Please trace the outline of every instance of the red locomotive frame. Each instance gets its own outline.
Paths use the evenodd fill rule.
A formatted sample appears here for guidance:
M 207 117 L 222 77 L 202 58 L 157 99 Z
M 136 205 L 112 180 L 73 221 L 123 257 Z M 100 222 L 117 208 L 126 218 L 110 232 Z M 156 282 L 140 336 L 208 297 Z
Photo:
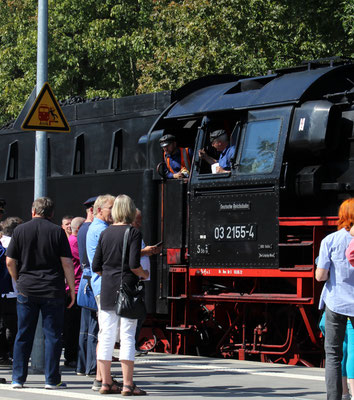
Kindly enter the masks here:
M 193 309 L 196 304 L 204 304 L 212 313 L 220 304 L 226 306 L 230 304 L 236 308 L 241 304 L 276 304 L 293 305 L 298 310 L 313 348 L 312 351 L 321 354 L 323 345 L 322 337 L 317 328 L 317 322 L 310 311 L 317 305 L 320 287 L 314 279 L 315 264 L 297 265 L 292 268 L 264 269 L 236 268 L 190 268 L 186 265 L 174 263 L 180 260 L 180 251 L 176 249 L 167 249 L 167 256 L 171 283 L 170 310 L 169 342 L 171 346 L 169 352 L 186 354 L 190 345 L 191 332 L 196 332 L 198 324 L 192 319 Z M 242 332 L 242 340 L 237 343 L 233 342 L 231 334 L 235 327 L 235 321 L 229 318 L 228 327 L 217 344 L 215 349 L 210 349 L 211 353 L 220 354 L 225 357 L 237 355 L 240 360 L 244 360 L 247 355 L 256 355 L 263 361 L 285 362 L 293 365 L 300 363 L 313 367 L 313 363 L 304 358 L 300 346 L 296 343 L 294 321 L 289 321 L 285 342 L 268 344 L 262 341 L 264 334 L 271 334 L 266 327 L 256 323 L 253 328 L 253 342 L 247 342 L 245 333 L 248 327 L 244 324 L 239 328 Z M 229 277 L 263 279 L 268 278 L 294 280 L 294 293 L 237 293 L 203 294 L 195 292 L 195 280 L 204 277 Z M 337 217 L 279 217 L 279 227 L 285 230 L 289 227 L 311 227 L 313 232 L 313 240 L 299 243 L 280 243 L 280 246 L 312 246 L 313 261 L 318 254 L 320 243 L 323 237 L 337 226 Z

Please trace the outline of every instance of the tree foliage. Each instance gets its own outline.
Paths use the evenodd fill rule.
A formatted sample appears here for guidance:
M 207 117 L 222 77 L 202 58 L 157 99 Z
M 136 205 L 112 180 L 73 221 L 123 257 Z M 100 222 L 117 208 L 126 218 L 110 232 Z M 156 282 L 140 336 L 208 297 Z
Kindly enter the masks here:
M 212 73 L 228 73 L 252 75 L 265 73 L 270 69 L 284 67 L 297 64 L 303 60 L 338 55 L 351 55 L 354 47 L 350 48 L 341 18 L 346 13 L 342 1 L 330 0 L 314 0 L 305 4 L 300 0 L 192 0 L 176 1 L 156 0 L 152 17 L 154 24 L 146 34 L 150 44 L 150 57 L 139 60 L 138 67 L 140 72 L 139 87 L 140 92 L 179 87 L 188 80 Z M 348 29 L 353 27 L 348 21 Z
M 263 74 L 272 69 L 298 64 L 303 60 L 332 56 L 350 56 L 354 54 L 354 0 L 315 0 L 305 3 L 301 0 L 88 0 L 49 0 L 49 81 L 59 99 L 75 96 L 91 97 L 100 96 L 116 97 L 178 88 L 189 81 L 207 74 L 224 73 L 233 73 L 237 75 L 254 75 Z M 0 87 L 2 95 L 0 99 L 1 123 L 17 116 L 36 83 L 37 11 L 37 0 L 3 0 L 0 4 Z

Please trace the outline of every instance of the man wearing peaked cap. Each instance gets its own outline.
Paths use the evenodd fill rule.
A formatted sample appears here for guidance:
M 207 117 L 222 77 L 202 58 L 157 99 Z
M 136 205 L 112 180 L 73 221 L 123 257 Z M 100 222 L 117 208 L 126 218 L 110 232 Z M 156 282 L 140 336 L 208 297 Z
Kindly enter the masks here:
M 215 130 L 210 133 L 210 143 L 220 154 L 218 161 L 206 153 L 205 149 L 199 150 L 199 156 L 211 165 L 217 163 L 218 163 L 215 170 L 216 173 L 221 173 L 230 171 L 231 167 L 231 159 L 234 155 L 235 151 L 235 147 L 230 147 L 229 140 L 227 133 L 224 129 Z
M 79 338 L 78 355 L 76 371 L 77 375 L 95 375 L 97 366 L 96 359 L 96 351 L 98 332 L 98 322 L 96 312 L 86 308 L 82 307 L 81 312 L 80 333 Z M 90 285 L 90 280 L 91 272 L 86 250 L 86 238 L 88 229 L 94 218 L 93 211 L 93 206 L 98 196 L 94 196 L 86 200 L 83 204 L 86 208 L 86 219 L 84 223 L 80 228 L 77 235 L 80 262 L 83 273 L 81 279 L 88 277 L 87 284 Z
M 189 177 L 193 152 L 190 148 L 177 147 L 176 140 L 175 136 L 170 134 L 166 134 L 159 139 L 160 145 L 164 152 L 164 159 L 165 163 L 164 170 L 166 177 L 172 179 L 179 179 Z
M 93 196 L 95 197 L 91 197 L 84 202 L 83 205 L 87 208 L 93 207 L 93 205 L 96 200 L 98 196 Z
M 166 134 L 159 139 L 160 145 L 162 147 L 168 146 L 170 144 L 176 142 L 176 139 L 174 135 L 170 134 Z

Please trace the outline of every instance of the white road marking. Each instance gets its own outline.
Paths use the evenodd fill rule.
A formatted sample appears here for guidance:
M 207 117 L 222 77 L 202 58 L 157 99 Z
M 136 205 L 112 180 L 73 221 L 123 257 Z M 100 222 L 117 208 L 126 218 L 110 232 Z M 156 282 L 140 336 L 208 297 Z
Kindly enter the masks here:
M 257 368 L 237 368 L 221 366 L 214 364 L 204 365 L 193 363 L 185 363 L 176 361 L 145 359 L 139 359 L 136 366 L 150 364 L 155 364 L 156 368 L 172 367 L 179 370 L 188 369 L 198 370 L 219 371 L 258 376 L 266 376 L 280 378 L 298 379 L 312 381 L 325 381 L 324 376 L 317 376 L 283 372 L 283 368 L 279 367 L 275 368 L 270 372 L 262 370 L 267 368 L 266 366 Z M 15 391 L 19 393 L 23 392 L 24 393 L 41 395 L 49 397 L 60 397 L 70 399 L 102 400 L 102 395 L 98 394 L 88 394 L 85 392 L 75 392 L 70 390 L 76 389 L 69 386 L 67 389 L 50 390 L 26 387 L 23 389 L 14 389 L 8 384 L 0 384 L 0 390 Z M 149 396 L 158 396 L 162 394 L 157 391 L 149 392 Z M 292 397 L 293 400 L 312 400 L 314 399 L 306 398 Z M 14 400 L 13 398 L 5 397 L 0 396 L 0 400 Z M 158 374 L 161 371 L 155 370 L 154 373 Z M 166 386 L 170 386 L 168 383 Z
M 285 373 L 280 370 L 279 372 L 268 372 L 260 371 L 256 369 L 233 368 L 227 367 L 221 367 L 214 365 L 186 364 L 182 364 L 179 362 L 175 362 L 159 360 L 158 363 L 162 363 L 166 365 L 176 366 L 180 369 L 186 368 L 196 370 L 209 370 L 222 371 L 235 372 L 245 374 L 263 376 L 277 377 L 286 378 L 306 380 L 321 381 L 325 381 L 325 376 L 314 376 L 302 374 Z M 153 360 L 141 360 L 142 362 L 147 364 L 152 363 L 157 363 Z
M 0 396 L 0 400 L 14 400 L 14 398 L 12 398 Z
M 52 390 L 42 389 L 30 388 L 25 386 L 23 389 L 14 389 L 9 385 L 4 384 L 0 384 L 0 390 L 8 390 L 15 391 L 20 394 L 21 393 L 29 393 L 43 395 L 47 396 L 62 397 L 77 399 L 94 400 L 98 400 L 98 399 L 102 400 L 102 395 L 92 395 L 84 393 L 72 392 L 69 389 L 71 388 L 63 389 L 56 389 Z

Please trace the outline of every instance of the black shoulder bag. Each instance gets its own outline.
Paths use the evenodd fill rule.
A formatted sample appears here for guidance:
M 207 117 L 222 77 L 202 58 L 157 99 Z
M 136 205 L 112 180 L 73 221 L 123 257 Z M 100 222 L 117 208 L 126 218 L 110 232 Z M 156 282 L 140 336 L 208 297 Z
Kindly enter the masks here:
M 122 317 L 133 319 L 142 319 L 146 317 L 145 294 L 144 283 L 140 281 L 136 284 L 134 288 L 129 287 L 126 283 L 123 283 L 123 275 L 126 252 L 129 233 L 130 231 L 130 226 L 125 230 L 124 236 L 122 254 L 122 261 L 121 282 L 119 290 L 117 293 L 116 314 Z

